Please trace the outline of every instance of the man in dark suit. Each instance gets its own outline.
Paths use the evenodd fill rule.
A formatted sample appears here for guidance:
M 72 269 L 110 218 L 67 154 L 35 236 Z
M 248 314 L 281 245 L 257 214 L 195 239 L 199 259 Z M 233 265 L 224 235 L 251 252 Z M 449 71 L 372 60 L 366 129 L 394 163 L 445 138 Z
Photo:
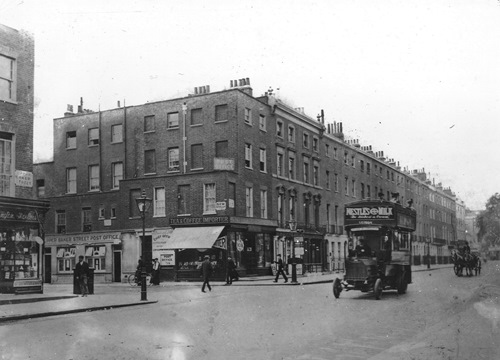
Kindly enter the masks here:
M 88 263 L 84 261 L 84 256 L 80 255 L 79 257 L 79 261 L 76 265 L 75 270 L 75 276 L 79 283 L 82 296 L 82 297 L 86 297 L 88 294 L 88 284 L 87 286 L 88 281 L 89 267 Z
M 234 261 L 233 261 L 231 257 L 228 257 L 227 264 L 226 284 L 231 286 L 233 278 L 236 278 L 235 274 L 236 270 L 236 265 Z
M 358 240 L 358 244 L 355 249 L 357 257 L 371 257 L 372 252 L 370 247 L 366 244 L 366 240 L 361 238 Z
M 203 279 L 204 280 L 201 291 L 205 293 L 205 286 L 207 286 L 209 290 L 210 291 L 211 291 L 211 287 L 209 283 L 210 277 L 213 270 L 210 260 L 209 256 L 207 255 L 206 255 L 202 264 L 201 267 Z
M 277 260 L 275 261 L 276 265 L 276 276 L 274 282 L 277 282 L 280 275 L 280 273 L 283 277 L 286 284 L 288 281 L 288 279 L 284 272 L 283 263 L 282 259 L 280 254 L 277 255 Z

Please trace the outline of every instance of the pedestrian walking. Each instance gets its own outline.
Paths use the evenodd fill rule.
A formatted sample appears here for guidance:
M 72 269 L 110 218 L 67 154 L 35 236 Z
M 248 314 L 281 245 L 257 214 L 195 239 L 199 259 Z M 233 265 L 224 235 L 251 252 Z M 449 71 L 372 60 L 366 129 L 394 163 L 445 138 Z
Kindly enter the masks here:
M 79 257 L 79 261 L 76 265 L 75 270 L 75 275 L 77 280 L 78 280 L 82 297 L 84 297 L 88 296 L 88 281 L 89 267 L 88 263 L 84 261 L 84 256 L 80 255 Z
M 203 283 L 201 291 L 205 293 L 205 286 L 207 286 L 209 290 L 210 291 L 211 291 L 211 287 L 209 283 L 210 277 L 213 270 L 212 265 L 210 261 L 210 259 L 208 255 L 206 255 L 203 262 L 201 266 L 202 275 L 203 279 Z
M 154 285 L 159 285 L 160 283 L 160 265 L 157 257 L 153 260 L 152 271 L 151 284 Z
M 283 262 L 279 253 L 277 256 L 277 260 L 275 261 L 277 268 L 276 277 L 274 281 L 275 283 L 278 282 L 278 279 L 281 273 L 286 283 L 288 282 L 288 279 L 285 273 L 284 272 L 283 266 Z
M 236 269 L 236 265 L 235 263 L 232 259 L 231 257 L 228 257 L 227 265 L 226 282 L 227 285 L 231 285 L 232 283 L 233 278 L 238 278 L 236 277 L 235 276 Z

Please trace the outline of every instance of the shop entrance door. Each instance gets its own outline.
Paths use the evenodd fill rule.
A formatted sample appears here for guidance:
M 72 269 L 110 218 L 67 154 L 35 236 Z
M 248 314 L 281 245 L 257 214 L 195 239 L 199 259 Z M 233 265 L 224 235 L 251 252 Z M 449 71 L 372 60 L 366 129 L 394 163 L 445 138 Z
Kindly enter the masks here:
M 49 253 L 45 253 L 44 260 L 44 282 L 47 283 L 51 283 L 51 254 Z
M 121 272 L 121 268 L 122 252 L 120 251 L 113 251 L 113 281 L 116 282 L 121 282 L 121 277 L 122 273 Z

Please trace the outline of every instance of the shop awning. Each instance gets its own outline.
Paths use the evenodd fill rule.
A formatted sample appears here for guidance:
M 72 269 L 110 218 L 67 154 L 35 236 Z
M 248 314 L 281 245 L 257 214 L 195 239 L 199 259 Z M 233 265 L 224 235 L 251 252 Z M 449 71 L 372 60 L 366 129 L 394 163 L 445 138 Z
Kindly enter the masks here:
M 211 248 L 224 228 L 224 226 L 212 226 L 208 227 L 192 227 L 178 228 L 174 229 L 167 242 L 165 249 L 207 249 Z

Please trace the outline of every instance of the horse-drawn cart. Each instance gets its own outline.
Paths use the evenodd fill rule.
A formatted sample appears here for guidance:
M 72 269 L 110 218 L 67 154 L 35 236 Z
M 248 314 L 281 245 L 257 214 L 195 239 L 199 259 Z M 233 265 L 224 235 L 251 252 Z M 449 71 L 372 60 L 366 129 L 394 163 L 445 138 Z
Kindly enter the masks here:
M 463 271 L 465 268 L 467 276 L 480 275 L 481 271 L 481 257 L 479 252 L 475 251 L 470 252 L 459 248 L 459 251 L 455 251 L 452 255 L 452 259 L 454 266 L 454 271 L 455 275 L 459 276 L 463 276 Z

